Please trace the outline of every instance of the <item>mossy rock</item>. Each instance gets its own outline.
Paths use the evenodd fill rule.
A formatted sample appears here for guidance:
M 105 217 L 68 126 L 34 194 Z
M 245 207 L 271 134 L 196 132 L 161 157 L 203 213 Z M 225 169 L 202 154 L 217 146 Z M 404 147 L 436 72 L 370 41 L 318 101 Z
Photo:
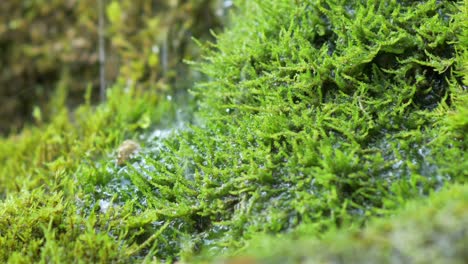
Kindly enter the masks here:
M 468 173 L 467 144 L 468 123 L 467 68 L 467 3 L 446 1 L 315 1 L 270 0 L 266 1 L 239 1 L 229 29 L 217 37 L 217 43 L 205 48 L 205 61 L 194 65 L 209 77 L 193 89 L 198 105 L 194 118 L 168 132 L 157 127 L 163 116 L 174 115 L 169 102 L 152 94 L 118 85 L 109 91 L 109 101 L 94 110 L 88 103 L 76 113 L 75 122 L 64 112 L 49 125 L 24 131 L 22 136 L 1 141 L 0 161 L 7 165 L 0 167 L 1 194 L 5 198 L 0 207 L 8 215 L 0 227 L 1 242 L 8 246 L 0 254 L 2 261 L 60 261 L 79 260 L 96 262 L 210 261 L 221 255 L 253 255 L 253 261 L 271 260 L 281 254 L 290 262 L 318 259 L 357 262 L 387 261 L 393 256 L 391 243 L 373 238 L 372 231 L 382 236 L 390 229 L 400 232 L 405 230 L 398 222 L 410 223 L 421 242 L 433 237 L 438 227 L 448 231 L 450 247 L 454 249 L 453 258 L 438 258 L 462 263 L 467 258 L 459 248 L 466 240 L 466 231 L 457 237 L 465 224 L 466 190 L 464 186 Z M 141 152 L 120 165 L 116 163 L 115 149 L 126 138 L 139 139 Z M 416 242 L 404 254 L 405 259 L 417 261 L 427 248 Z M 297 245 L 269 255 L 260 250 L 273 251 L 283 243 L 275 240 L 300 240 Z M 410 200 L 423 198 L 431 193 L 431 199 L 401 212 Z M 440 221 L 428 223 L 410 210 L 416 210 L 424 216 L 440 217 Z M 374 218 L 384 218 L 383 224 L 373 223 L 365 231 L 359 230 Z M 369 241 L 376 244 L 373 251 L 357 256 L 353 252 L 367 250 Z M 252 243 L 261 243 L 265 248 L 252 251 L 248 250 Z M 430 247 L 443 255 L 443 248 L 435 241 Z M 325 246 L 309 253 L 308 249 L 323 242 Z M 41 201 L 28 212 L 31 199 Z M 445 224 L 444 215 L 453 216 L 453 222 Z M 337 247 L 320 251 L 335 242 Z

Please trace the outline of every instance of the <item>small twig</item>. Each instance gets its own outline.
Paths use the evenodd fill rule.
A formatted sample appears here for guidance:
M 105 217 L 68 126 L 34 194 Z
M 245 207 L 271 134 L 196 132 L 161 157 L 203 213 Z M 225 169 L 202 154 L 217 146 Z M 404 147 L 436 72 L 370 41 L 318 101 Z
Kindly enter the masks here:
M 104 5 L 104 1 L 106 0 L 99 0 L 98 2 L 99 8 L 98 6 L 99 12 L 99 23 L 98 27 L 99 41 L 99 52 L 100 74 L 100 97 L 102 103 L 106 100 L 106 79 L 105 75 L 106 75 L 105 67 L 106 63 L 105 42 L 105 28 Z

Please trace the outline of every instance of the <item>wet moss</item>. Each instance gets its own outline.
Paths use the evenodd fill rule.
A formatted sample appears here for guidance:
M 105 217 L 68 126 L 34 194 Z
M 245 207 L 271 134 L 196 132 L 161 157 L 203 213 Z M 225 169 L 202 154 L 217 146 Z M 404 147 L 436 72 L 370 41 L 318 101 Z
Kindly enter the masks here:
M 302 226 L 291 234 L 277 236 L 261 235 L 250 240 L 241 252 L 242 257 L 232 258 L 232 262 L 248 259 L 249 263 L 390 263 L 394 262 L 409 263 L 427 263 L 431 262 L 446 263 L 465 263 L 468 259 L 465 248 L 467 242 L 466 225 L 468 220 L 467 211 L 468 194 L 466 186 L 456 184 L 445 188 L 439 193 L 433 194 L 427 199 L 410 202 L 389 218 L 371 221 L 368 226 L 362 229 L 351 228 L 347 230 L 334 230 L 323 234 L 322 239 L 312 239 L 308 234 L 310 227 Z
M 205 249 L 215 255 L 241 247 L 247 239 L 262 233 L 293 232 L 299 225 L 310 225 L 315 235 L 331 228 L 365 224 L 369 218 L 388 215 L 411 199 L 426 195 L 450 182 L 465 182 L 467 163 L 452 164 L 454 160 L 464 160 L 466 141 L 453 138 L 454 130 L 447 129 L 447 112 L 464 109 L 458 98 L 465 93 L 456 74 L 456 42 L 460 27 L 445 18 L 458 12 L 454 3 L 433 1 L 415 4 L 361 2 L 342 9 L 342 4 L 311 1 L 296 3 L 290 1 L 246 2 L 239 5 L 240 13 L 232 19 L 232 28 L 219 37 L 213 51 L 208 51 L 206 63 L 198 65 L 211 80 L 201 84 L 194 90 L 200 101 L 197 124 L 164 141 L 162 150 L 152 151 L 150 146 L 161 142 L 148 141 L 149 150 L 123 174 L 140 192 L 139 196 L 165 220 L 188 228 L 181 234 L 174 236 L 173 245 L 189 252 Z M 318 26 L 305 29 L 302 25 L 311 14 L 319 14 L 320 20 L 307 22 Z M 326 34 L 335 42 L 331 51 L 327 42 L 316 40 L 316 34 Z M 180 232 L 174 227 L 168 227 L 167 234 Z M 157 255 L 166 259 L 166 252 L 159 251 Z M 432 31 L 444 33 L 443 40 Z M 191 246 L 185 249 L 187 236 Z
M 217 37 L 217 43 L 204 46 L 204 62 L 193 64 L 208 77 L 193 88 L 198 110 L 182 124 L 161 128 L 163 116 L 179 116 L 170 101 L 136 89 L 126 91 L 118 85 L 109 92 L 109 101 L 95 109 L 88 103 L 70 115 L 64 110 L 50 123 L 28 129 L 16 138 L 3 139 L 0 145 L 0 181 L 2 200 L 0 209 L 8 213 L 0 228 L 2 242 L 10 246 L 0 253 L 2 260 L 20 261 L 63 261 L 79 259 L 85 261 L 197 261 L 200 254 L 210 261 L 217 255 L 248 255 L 248 248 L 257 240 L 269 253 L 284 242 L 299 239 L 297 247 L 284 246 L 282 261 L 290 262 L 314 259 L 315 255 L 329 261 L 386 260 L 394 254 L 416 262 L 428 249 L 445 250 L 434 237 L 437 227 L 447 231 L 449 244 L 454 251 L 450 260 L 462 261 L 466 258 L 458 248 L 466 239 L 463 209 L 466 196 L 467 157 L 466 35 L 466 3 L 446 1 L 268 1 L 239 1 L 229 29 Z M 399 235 L 406 230 L 398 223 L 402 219 L 421 234 L 406 252 L 395 252 L 395 244 L 406 239 L 400 235 L 392 241 L 380 241 L 379 237 L 390 233 Z M 140 142 L 139 152 L 121 164 L 116 164 L 118 146 L 129 137 Z M 337 247 L 328 250 L 305 251 L 321 241 Z M 410 200 L 423 198 L 430 194 L 430 199 L 400 213 Z M 32 196 L 41 203 L 30 210 L 22 200 Z M 252 254 L 254 260 L 272 260 L 277 254 L 264 255 Z M 419 217 L 415 210 L 425 216 L 438 216 L 434 224 Z M 354 255 L 354 251 L 364 252 L 375 244 L 369 254 Z M 446 223 L 446 216 L 453 216 L 454 224 Z M 368 223 L 384 217 L 383 224 Z M 418 242 L 429 240 L 429 248 Z M 398 212 L 400 218 L 388 218 Z

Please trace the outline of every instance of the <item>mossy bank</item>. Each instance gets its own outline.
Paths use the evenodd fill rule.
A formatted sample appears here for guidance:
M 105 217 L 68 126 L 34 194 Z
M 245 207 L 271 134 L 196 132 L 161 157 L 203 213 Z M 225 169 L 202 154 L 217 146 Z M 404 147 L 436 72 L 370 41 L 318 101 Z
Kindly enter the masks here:
M 466 262 L 466 202 L 468 111 L 468 31 L 467 27 L 468 1 L 315 1 L 269 0 L 265 1 L 238 1 L 228 29 L 217 37 L 217 44 L 202 44 L 204 58 L 192 65 L 206 75 L 207 80 L 194 85 L 192 92 L 196 100 L 196 111 L 183 124 L 162 128 L 164 118 L 177 115 L 173 101 L 164 99 L 155 94 L 117 85 L 109 91 L 109 102 L 94 108 L 88 103 L 69 115 L 64 107 L 50 123 L 26 129 L 21 134 L 0 141 L 0 195 L 0 260 L 14 262 L 125 262 L 176 261 L 191 262 L 214 261 L 221 257 L 239 256 L 240 261 L 278 262 L 329 261 L 352 263 L 380 261 L 425 262 L 429 248 L 435 261 Z M 116 163 L 116 150 L 122 141 L 130 138 L 140 141 L 141 149 L 121 167 Z M 412 239 L 406 248 L 399 247 L 408 237 Z

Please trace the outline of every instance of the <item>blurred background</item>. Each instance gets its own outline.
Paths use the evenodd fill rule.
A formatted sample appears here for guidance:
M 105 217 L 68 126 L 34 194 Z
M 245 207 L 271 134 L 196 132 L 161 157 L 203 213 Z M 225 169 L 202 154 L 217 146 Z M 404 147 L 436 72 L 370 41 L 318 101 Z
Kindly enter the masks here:
M 227 21 L 226 14 L 233 1 L 218 0 L 20 0 L 1 0 L 0 8 L 0 136 L 15 133 L 33 120 L 33 112 L 39 109 L 42 119 L 46 121 L 54 112 L 52 100 L 54 93 L 66 91 L 66 106 L 72 109 L 83 102 L 87 88 L 91 89 L 91 101 L 97 103 L 103 100 L 100 96 L 100 74 L 103 74 L 106 86 L 117 84 L 151 92 L 159 93 L 163 96 L 185 91 L 191 83 L 198 78 L 197 73 L 190 70 L 183 60 L 196 60 L 199 55 L 200 49 L 192 38 L 204 41 L 214 40 L 210 31 L 218 32 Z

